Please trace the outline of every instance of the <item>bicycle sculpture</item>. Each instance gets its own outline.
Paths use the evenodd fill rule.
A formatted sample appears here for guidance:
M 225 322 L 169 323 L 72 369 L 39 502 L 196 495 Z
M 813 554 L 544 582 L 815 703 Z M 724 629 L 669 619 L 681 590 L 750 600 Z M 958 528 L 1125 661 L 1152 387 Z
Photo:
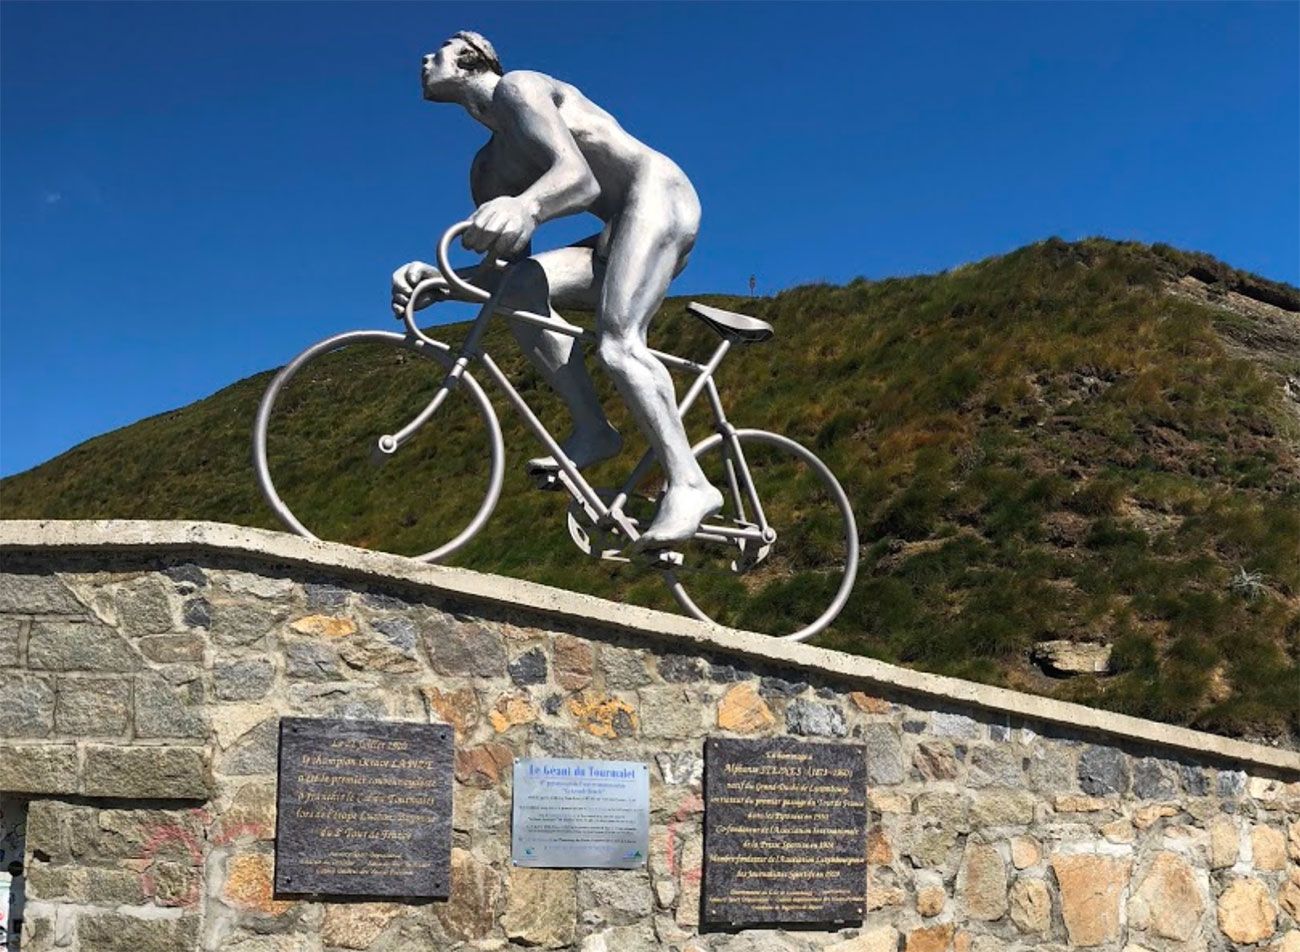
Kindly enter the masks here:
M 684 611 L 700 620 L 712 620 L 685 584 L 720 573 L 743 580 L 797 572 L 801 588 L 823 599 L 786 639 L 803 640 L 825 629 L 845 606 L 859 565 L 857 531 L 848 498 L 830 470 L 810 451 L 783 435 L 731 425 L 713 376 L 733 346 L 763 342 L 774 335 L 771 326 L 758 319 L 693 302 L 688 308 L 722 339 L 704 363 L 648 348 L 645 329 L 694 244 L 700 211 L 693 187 L 673 162 L 636 140 L 574 87 L 534 72 L 503 73 L 490 44 L 477 34 L 459 33 L 424 60 L 425 99 L 458 102 L 494 133 L 471 168 L 472 191 L 480 207 L 471 218 L 448 228 L 437 245 L 437 269 L 415 262 L 394 274 L 394 310 L 405 324 L 405 334 L 365 329 L 339 334 L 311 346 L 278 372 L 261 400 L 254 429 L 254 467 L 269 506 L 294 533 L 317 538 L 282 500 L 269 471 L 268 430 L 282 390 L 311 363 L 353 345 L 377 345 L 426 358 L 441 367 L 442 382 L 422 410 L 404 426 L 374 440 L 375 457 L 391 458 L 458 395 L 468 401 L 488 435 L 484 500 L 458 533 L 417 558 L 442 561 L 466 545 L 485 526 L 501 495 L 505 457 L 502 432 L 493 407 L 469 368 L 482 368 L 548 454 L 528 463 L 536 486 L 569 494 L 568 529 L 579 550 L 596 559 L 636 564 L 659 573 Z M 530 358 L 566 403 L 574 418 L 574 434 L 561 445 L 548 430 L 484 347 L 484 335 L 497 315 L 506 319 Z M 651 446 L 616 490 L 592 486 L 580 470 L 617 454 L 622 442 L 606 418 L 575 345 L 594 346 Z M 607 222 L 600 235 L 578 245 L 529 257 L 532 234 L 540 221 L 588 210 Z M 459 346 L 436 340 L 415 324 L 416 310 L 447 298 L 481 303 L 480 312 Z M 682 418 L 702 395 L 709 401 L 713 434 L 692 447 Z M 561 318 L 550 305 L 573 301 L 595 304 L 598 329 L 590 332 Z M 457 272 L 448 258 L 454 239 L 485 255 L 482 265 Z M 666 368 L 696 375 L 679 403 Z M 774 497 L 781 496 L 785 525 L 768 519 Z M 648 498 L 644 490 L 658 465 L 662 483 Z M 804 527 L 820 527 L 817 541 L 800 536 Z M 758 473 L 778 480 L 776 487 L 759 487 Z M 784 504 L 793 488 L 803 501 Z

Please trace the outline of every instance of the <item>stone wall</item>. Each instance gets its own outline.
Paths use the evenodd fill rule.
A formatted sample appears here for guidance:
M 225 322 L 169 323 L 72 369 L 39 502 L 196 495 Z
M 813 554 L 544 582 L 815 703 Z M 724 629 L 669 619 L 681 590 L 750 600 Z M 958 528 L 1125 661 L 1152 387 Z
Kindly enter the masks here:
M 837 952 L 1007 952 L 1093 948 L 1109 952 L 1300 948 L 1300 757 L 1248 745 L 969 686 L 962 706 L 945 699 L 954 683 L 802 646 L 787 646 L 531 586 L 494 581 L 491 598 L 466 595 L 486 580 L 330 547 L 304 548 L 290 563 L 273 537 L 240 547 L 182 539 L 145 551 L 116 546 L 102 533 L 78 544 L 41 545 L 14 529 L 0 536 L 0 791 L 28 798 L 25 951 L 302 952 L 548 948 L 600 952 L 833 949 Z M 277 723 L 285 715 L 379 718 L 452 723 L 457 738 L 452 898 L 445 903 L 282 902 L 272 894 Z M 854 739 L 869 752 L 868 919 L 863 927 L 834 933 L 767 930 L 700 934 L 702 742 L 708 733 Z M 651 764 L 651 859 L 635 871 L 515 869 L 509 864 L 510 764 L 515 756 L 639 759 Z

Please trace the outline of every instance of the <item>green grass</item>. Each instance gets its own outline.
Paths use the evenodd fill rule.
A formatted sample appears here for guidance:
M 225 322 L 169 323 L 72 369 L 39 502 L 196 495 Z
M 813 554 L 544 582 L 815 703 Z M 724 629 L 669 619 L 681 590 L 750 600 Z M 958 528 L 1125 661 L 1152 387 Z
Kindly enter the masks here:
M 776 339 L 729 356 L 718 381 L 734 423 L 783 432 L 822 455 L 849 491 L 863 536 L 863 570 L 848 606 L 822 645 L 1230 734 L 1294 738 L 1300 729 L 1300 433 L 1273 371 L 1225 350 L 1215 326 L 1252 319 L 1165 294 L 1163 284 L 1190 272 L 1295 309 L 1296 289 L 1241 273 L 1204 256 L 1097 239 L 1073 244 L 1052 240 L 938 275 L 795 288 L 768 299 L 707 298 L 774 323 Z M 463 406 L 450 408 L 383 468 L 366 462 L 375 437 L 411 419 L 440 379 L 427 361 L 370 351 L 336 355 L 287 393 L 272 436 L 273 468 L 291 506 L 325 537 L 407 553 L 424 551 L 458 529 L 482 484 L 483 435 Z M 243 380 L 191 406 L 103 435 L 0 485 L 0 509 L 6 517 L 193 518 L 278 527 L 257 494 L 249 460 L 250 423 L 269 373 Z M 458 564 L 663 608 L 674 606 L 654 576 L 581 557 L 564 531 L 566 497 L 533 490 L 521 465 L 536 449 L 498 399 L 510 457 L 501 505 L 485 532 L 455 559 Z M 813 613 L 825 580 L 796 574 L 830 544 L 826 514 L 779 489 L 806 483 L 773 463 L 775 519 L 788 528 L 786 556 L 745 584 L 718 574 L 699 581 L 703 595 L 733 623 L 759 627 L 787 624 Z M 1117 674 L 1050 682 L 1026 661 L 1035 641 L 1061 637 L 1112 641 Z M 500 327 L 487 344 L 548 424 L 563 433 L 563 414 Z M 691 356 L 707 355 L 715 339 L 673 299 L 655 322 L 652 344 Z M 595 484 L 612 486 L 642 444 L 600 372 L 602 393 L 633 448 L 595 473 Z M 1229 586 L 1239 568 L 1262 576 L 1264 593 L 1248 599 Z M 696 439 L 707 435 L 705 413 L 695 409 L 688 422 Z

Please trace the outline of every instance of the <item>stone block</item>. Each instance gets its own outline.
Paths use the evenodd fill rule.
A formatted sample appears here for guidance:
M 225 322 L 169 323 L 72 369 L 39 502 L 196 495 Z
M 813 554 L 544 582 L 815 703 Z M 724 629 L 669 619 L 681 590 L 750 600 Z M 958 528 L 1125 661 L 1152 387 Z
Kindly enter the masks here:
M 871 723 L 863 726 L 862 739 L 866 749 L 868 784 L 901 784 L 905 777 L 904 761 L 900 736 L 891 725 L 884 723 Z
M 413 624 L 405 618 L 380 619 L 375 625 L 358 636 L 341 640 L 338 644 L 339 655 L 348 666 L 358 671 L 377 671 L 393 673 L 409 673 L 418 669 L 414 645 L 415 629 Z M 408 626 L 411 640 L 408 647 L 402 626 Z M 387 631 L 381 630 L 381 624 Z
M 258 643 L 284 619 L 287 610 L 263 603 L 217 601 L 210 604 L 210 637 L 215 645 L 226 648 L 248 646 Z
M 955 713 L 943 712 L 936 712 L 931 715 L 930 731 L 935 736 L 941 737 L 974 739 L 979 737 L 981 732 L 979 723 L 969 716 Z
M 555 636 L 553 644 L 555 675 L 557 683 L 566 690 L 582 690 L 591 683 L 594 671 L 594 652 L 590 642 L 570 635 L 560 634 Z
M 55 691 L 49 680 L 12 671 L 0 673 L 0 737 L 15 738 L 40 738 L 48 736 L 53 731 L 56 697 Z
M 494 731 L 502 734 L 513 727 L 534 722 L 539 718 L 538 710 L 526 693 L 516 693 L 501 696 L 488 715 Z
M 274 896 L 273 875 L 273 861 L 271 855 L 260 853 L 240 853 L 229 857 L 226 862 L 225 877 L 220 896 L 225 903 L 233 908 L 259 913 L 266 916 L 279 916 L 293 908 L 294 902 L 276 900 Z
M 893 926 L 876 926 L 864 929 L 858 936 L 831 944 L 825 948 L 824 952 L 898 952 L 899 932 Z
M 171 685 L 164 679 L 152 673 L 143 673 L 137 677 L 134 695 L 135 721 L 135 737 L 142 739 L 171 738 L 203 738 L 206 732 L 201 710 L 187 702 L 186 695 Z
M 774 676 L 765 676 L 760 679 L 759 692 L 763 697 L 771 699 L 791 698 L 797 696 L 807 690 L 808 683 L 800 681 L 790 681 Z
M 1217 909 L 1217 919 L 1220 930 L 1232 941 L 1243 945 L 1261 942 L 1272 937 L 1276 929 L 1277 909 L 1273 903 L 1268 887 L 1260 880 L 1253 877 L 1233 880 L 1220 897 Z
M 650 916 L 654 905 L 654 896 L 647 868 L 627 870 L 605 870 L 589 869 L 580 871 L 578 878 L 578 905 L 585 910 L 598 910 L 605 921 L 614 924 L 625 925 Z
M 517 656 L 507 664 L 507 669 L 511 679 L 516 685 L 525 686 L 545 683 L 548 677 L 548 666 L 545 654 L 540 648 L 534 647 Z
M 639 650 L 606 645 L 602 647 L 600 662 L 604 677 L 606 689 L 633 689 L 650 683 L 651 678 L 646 666 L 645 653 Z
M 968 841 L 957 879 L 957 894 L 969 917 L 987 921 L 998 920 L 1008 911 L 1007 875 L 1003 860 L 997 849 L 990 844 Z
M 40 744 L 18 745 L 0 743 L 0 792 L 57 795 L 72 795 L 80 792 L 80 773 L 76 748 L 70 744 Z
M 358 629 L 355 621 L 351 617 L 323 614 L 314 614 L 299 618 L 290 623 L 289 628 L 295 633 L 316 638 L 339 639 L 348 637 L 356 633 Z
M 276 799 L 277 790 L 275 782 L 263 782 L 254 781 L 241 784 L 226 808 L 218 810 L 211 837 L 216 844 L 224 845 L 246 839 L 257 841 L 274 839 L 275 833 Z
M 790 733 L 807 736 L 842 737 L 847 736 L 847 722 L 843 711 L 838 705 L 822 703 L 802 698 L 797 698 L 789 703 L 786 710 L 786 725 Z
M 458 781 L 469 786 L 488 788 L 496 786 L 509 771 L 514 759 L 513 751 L 508 746 L 498 743 L 487 743 L 471 747 L 457 747 L 455 753 L 455 776 Z
M 310 583 L 303 584 L 308 609 L 333 611 L 344 608 L 347 604 L 350 593 L 348 589 L 326 583 Z
M 1050 893 L 1045 882 L 1037 878 L 1021 877 L 1012 885 L 1009 895 L 1009 911 L 1011 920 L 1022 933 L 1043 934 L 1049 931 L 1051 926 L 1051 900 Z
M 577 916 L 576 878 L 573 870 L 515 867 L 510 870 L 505 909 L 501 919 L 501 925 L 508 939 L 517 940 L 520 944 L 551 949 L 564 948 L 574 941 Z
M 197 747 L 133 747 L 91 744 L 86 746 L 85 759 L 84 793 L 88 796 L 158 799 L 207 799 L 209 795 L 209 778 L 203 750 Z
M 130 723 L 132 685 L 128 678 L 99 678 L 63 677 L 58 680 L 55 713 L 55 729 L 60 734 L 78 736 L 119 736 L 125 733 Z
M 1163 851 L 1156 854 L 1148 871 L 1133 893 L 1128 906 L 1129 923 L 1133 928 L 1151 931 L 1163 938 L 1186 943 L 1199 931 L 1200 922 L 1205 906 L 1192 869 L 1182 857 L 1169 851 Z
M 207 599 L 200 597 L 185 600 L 182 607 L 182 622 L 184 626 L 191 628 L 210 629 L 212 617 L 212 608 Z
M 0 618 L 0 667 L 15 666 L 19 665 L 19 641 L 22 624 L 21 620 L 14 618 Z
M 87 866 L 64 865 L 56 866 L 45 863 L 33 863 L 29 869 L 27 884 L 29 898 L 41 900 L 58 900 L 71 903 L 140 904 L 147 899 L 142 877 L 133 870 Z
M 477 694 L 472 688 L 465 687 L 454 690 L 445 690 L 432 686 L 422 686 L 421 692 L 432 716 L 453 726 L 458 740 L 462 742 L 478 723 L 480 718 Z
M 968 784 L 975 788 L 988 786 L 1009 787 L 1017 787 L 1022 785 L 1023 774 L 1020 754 L 1006 747 L 976 747 L 970 751 L 968 759 Z
M 326 904 L 321 934 L 322 941 L 327 947 L 354 950 L 368 950 L 390 924 L 406 910 L 400 903 L 373 902 L 348 902 Z
M 374 628 L 395 651 L 407 658 L 415 658 L 415 643 L 417 639 L 416 627 L 412 620 L 407 618 L 376 618 L 374 622 Z
M 141 881 L 146 890 L 156 904 L 163 907 L 181 907 L 194 905 L 198 900 L 201 888 L 201 876 L 199 867 L 189 864 L 166 861 L 159 861 L 154 863 Z
M 1136 761 L 1133 771 L 1133 794 L 1141 799 L 1156 800 L 1169 800 L 1178 796 L 1178 783 L 1172 765 L 1153 757 L 1145 757 Z
M 913 754 L 912 763 L 918 775 L 924 780 L 954 780 L 958 775 L 959 769 L 952 743 L 942 740 L 919 742 Z
M 929 790 L 917 796 L 916 813 L 919 821 L 926 825 L 931 825 L 966 833 L 970 828 L 971 798 L 966 794 L 954 791 L 938 790 Z
M 119 625 L 123 633 L 131 636 L 168 633 L 176 627 L 171 604 L 170 592 L 171 586 L 158 575 L 150 574 L 116 587 L 113 600 Z
M 275 675 L 274 665 L 267 659 L 249 659 L 219 664 L 214 667 L 212 677 L 214 694 L 218 699 L 230 701 L 241 700 L 256 700 L 265 696 L 269 691 Z
M 36 670 L 67 671 L 85 671 L 99 673 L 136 671 L 140 666 L 140 660 L 128 641 L 110 627 L 91 620 L 63 621 L 37 620 L 32 623 L 28 644 L 28 666 Z
M 77 614 L 85 612 L 85 608 L 60 579 L 50 574 L 5 571 L 0 573 L 0 613 L 27 614 Z
M 1018 789 L 998 789 L 982 791 L 973 798 L 970 814 L 972 825 L 978 828 L 1014 826 L 1027 826 L 1033 822 L 1037 800 L 1033 795 Z
M 1029 786 L 1036 791 L 1054 794 L 1073 790 L 1076 782 L 1076 768 L 1074 762 L 1065 749 L 1054 743 L 1040 740 L 1027 751 L 1025 771 Z
M 1256 825 L 1251 830 L 1252 860 L 1254 868 L 1259 871 L 1274 872 L 1283 870 L 1286 865 L 1286 838 L 1280 830 L 1264 825 Z
M 686 683 L 702 680 L 704 675 L 704 669 L 702 661 L 695 656 L 675 654 L 666 654 L 658 658 L 657 666 L 659 675 L 667 683 Z
M 433 669 L 442 675 L 457 676 L 498 677 L 506 675 L 506 656 L 503 640 L 499 633 L 476 623 L 458 621 L 449 616 L 439 614 L 431 618 L 422 628 L 421 632 Z
M 470 942 L 487 938 L 493 931 L 502 889 L 501 877 L 491 866 L 476 859 L 470 851 L 453 847 L 451 855 L 451 887 L 449 901 L 435 905 L 435 914 L 443 929 L 454 939 Z
M 1120 932 L 1120 899 L 1129 882 L 1130 860 L 1095 854 L 1055 854 L 1050 861 L 1058 882 L 1062 914 L 1071 946 L 1094 946 L 1116 941 Z
M 638 692 L 641 732 L 644 736 L 653 738 L 678 739 L 699 737 L 710 727 L 711 713 L 691 689 L 672 685 L 642 687 Z
M 671 786 L 687 784 L 698 788 L 703 779 L 704 759 L 693 751 L 688 750 L 674 753 L 659 753 L 655 755 L 655 760 L 664 783 Z
M 177 589 L 184 593 L 207 587 L 208 583 L 207 575 L 199 565 L 190 562 L 166 566 L 162 571 L 167 578 L 171 579 Z
M 717 726 L 721 729 L 738 733 L 752 733 L 770 730 L 776 723 L 776 719 L 767 704 L 749 682 L 736 683 L 725 693 L 718 703 L 717 710 Z
M 1038 840 L 1030 836 L 1013 836 L 1010 841 L 1010 849 L 1012 862 L 1016 869 L 1024 869 L 1038 865 L 1042 857 L 1042 848 Z
M 1112 747 L 1098 746 L 1088 746 L 1080 756 L 1077 769 L 1079 786 L 1086 793 L 1094 795 L 1118 794 L 1122 795 L 1128 792 L 1132 774 L 1128 757 L 1122 752 Z
M 1210 869 L 1219 869 L 1231 867 L 1236 863 L 1239 855 L 1241 835 L 1236 819 L 1221 815 L 1211 820 L 1208 826 L 1210 841 Z
M 285 578 L 275 578 L 265 574 L 265 570 L 250 572 L 227 570 L 217 576 L 218 582 L 230 592 L 239 595 L 250 595 L 256 598 L 271 600 L 286 600 L 293 596 L 295 586 L 292 580 Z
M 270 717 L 241 735 L 225 754 L 219 764 L 219 772 L 225 775 L 238 776 L 275 773 L 278 759 L 279 717 Z
M 955 928 L 953 924 L 943 924 L 923 927 L 911 931 L 906 935 L 905 952 L 948 952 L 953 940 Z
M 99 952 L 174 952 L 196 948 L 198 944 L 199 920 L 198 916 L 185 916 L 178 918 L 145 918 L 115 913 L 85 913 L 79 917 L 77 925 L 78 944 L 84 949 Z
M 191 634 L 165 634 L 141 637 L 137 642 L 137 646 L 143 656 L 150 661 L 163 664 L 193 662 L 202 662 L 204 657 L 204 640 L 199 636 Z
M 285 639 L 284 648 L 285 674 L 287 678 L 312 681 L 323 681 L 338 680 L 343 677 L 340 667 L 338 653 L 331 645 L 300 639 Z

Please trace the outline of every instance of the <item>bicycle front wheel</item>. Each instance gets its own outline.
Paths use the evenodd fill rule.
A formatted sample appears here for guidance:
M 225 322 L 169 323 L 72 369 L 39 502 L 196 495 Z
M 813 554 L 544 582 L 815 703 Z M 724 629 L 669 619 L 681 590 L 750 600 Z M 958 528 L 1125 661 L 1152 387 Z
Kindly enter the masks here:
M 310 539 L 325 539 L 410 556 L 429 562 L 446 559 L 472 539 L 493 511 L 501 491 L 504 453 L 501 429 L 489 399 L 468 373 L 438 406 L 431 420 L 392 453 L 381 452 L 378 443 L 422 415 L 440 389 L 455 356 L 404 334 L 381 331 L 354 331 L 332 337 L 311 346 L 278 372 L 261 399 L 253 434 L 253 466 L 266 503 L 290 531 Z
M 708 479 L 724 493 L 724 509 L 706 521 L 699 535 L 682 547 L 683 566 L 664 572 L 666 582 L 682 608 L 696 618 L 802 641 L 826 629 L 843 608 L 850 596 L 858 568 L 858 538 L 855 519 L 847 495 L 827 466 L 809 450 L 787 437 L 761 430 L 737 429 L 738 454 L 721 433 L 712 435 L 693 449 Z M 770 544 L 709 533 L 709 527 L 755 532 L 760 522 L 758 507 L 775 535 Z M 747 472 L 754 491 L 752 495 L 745 488 Z

